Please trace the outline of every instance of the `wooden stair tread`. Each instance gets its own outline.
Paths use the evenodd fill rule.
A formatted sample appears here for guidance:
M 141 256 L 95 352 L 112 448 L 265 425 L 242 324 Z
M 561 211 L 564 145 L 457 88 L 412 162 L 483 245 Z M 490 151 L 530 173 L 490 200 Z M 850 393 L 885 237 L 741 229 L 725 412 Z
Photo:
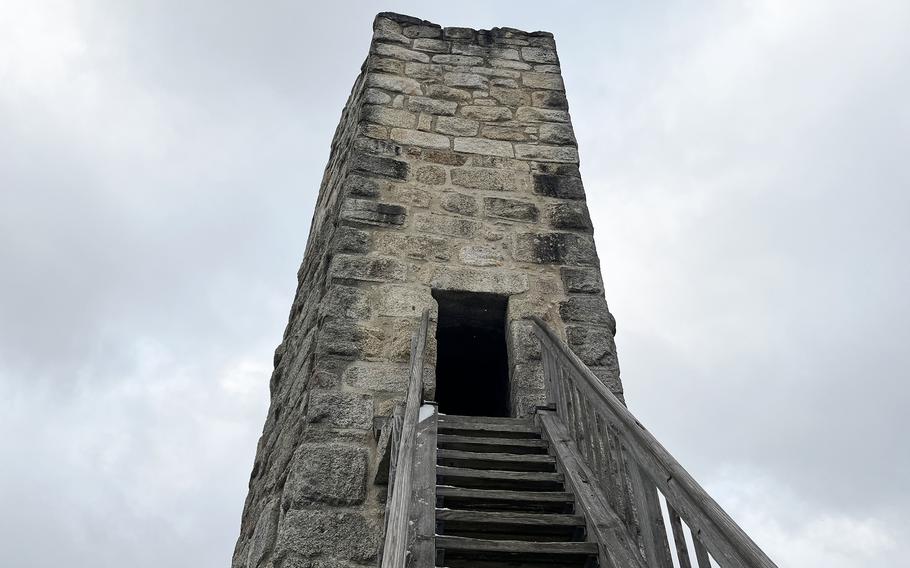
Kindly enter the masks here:
M 531 420 L 527 418 L 497 417 L 483 416 L 453 415 L 446 414 L 439 414 L 438 418 L 440 422 L 454 422 L 475 423 L 498 424 L 531 424 Z
M 475 452 L 459 450 L 439 449 L 437 452 L 437 457 L 442 458 L 479 460 L 499 462 L 512 462 L 543 463 L 548 464 L 555 463 L 555 457 L 545 454 L 516 454 L 485 452 Z
M 561 483 L 564 479 L 562 473 L 540 472 L 510 471 L 504 470 L 475 469 L 445 466 L 437 466 L 436 470 L 437 476 L 448 477 L 456 477 L 469 478 L 481 480 L 514 481 L 520 482 L 524 481 L 545 482 Z
M 436 535 L 436 548 L 449 551 L 484 552 L 541 555 L 558 555 L 591 556 L 597 555 L 598 548 L 595 542 L 543 542 L 481 539 L 442 535 Z
M 503 438 L 493 437 L 463 436 L 447 434 L 438 434 L 438 445 L 463 444 L 478 445 L 501 446 L 508 446 L 526 448 L 539 448 L 546 449 L 548 446 L 548 442 L 542 439 L 524 438 Z
M 484 489 L 466 488 L 443 485 L 438 485 L 436 492 L 439 497 L 451 497 L 505 501 L 555 502 L 560 503 L 573 503 L 575 498 L 572 493 L 561 491 L 519 491 L 492 489 Z
M 529 513 L 509 512 L 464 510 L 437 508 L 436 513 L 437 520 L 477 523 L 486 523 L 524 525 L 551 526 L 585 526 L 585 520 L 582 515 L 546 513 Z

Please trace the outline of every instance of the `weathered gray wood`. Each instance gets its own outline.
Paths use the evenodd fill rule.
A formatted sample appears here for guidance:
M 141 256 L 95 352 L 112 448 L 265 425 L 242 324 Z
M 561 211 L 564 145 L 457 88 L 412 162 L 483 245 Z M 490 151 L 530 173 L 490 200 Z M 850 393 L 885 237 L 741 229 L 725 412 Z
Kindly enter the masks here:
M 580 555 L 595 555 L 599 552 L 596 543 L 588 542 L 543 542 L 500 540 L 491 540 L 439 535 L 435 540 L 439 549 L 478 552 L 491 552 L 524 554 L 569 555 L 575 556 Z
M 568 492 L 554 491 L 522 491 L 468 488 L 441 485 L 436 488 L 438 497 L 472 498 L 470 499 L 497 501 L 525 501 L 543 503 L 563 503 L 570 504 L 575 501 L 574 495 Z
M 407 568 L 432 568 L 435 563 L 435 528 L 436 482 L 435 470 L 437 458 L 437 442 L 436 438 L 437 412 L 435 405 L 423 404 L 419 412 L 414 453 L 414 471 L 412 479 L 410 513 L 409 518 L 411 530 L 408 541 Z
M 437 455 L 439 464 L 477 469 L 494 469 L 518 471 L 555 471 L 555 458 L 546 454 L 519 454 L 480 452 L 439 449 Z
M 443 414 L 439 414 L 439 424 L 459 424 L 476 425 L 480 424 L 485 425 L 496 425 L 505 426 L 507 430 L 511 430 L 515 429 L 524 431 L 528 430 L 533 431 L 533 425 L 530 419 L 526 418 L 495 417 L 491 416 L 474 416 Z
M 678 560 L 680 568 L 692 568 L 685 536 L 680 517 L 673 507 L 668 505 L 668 514 L 672 530 Z
M 531 513 L 486 511 L 441 509 L 436 509 L 436 520 L 451 521 L 457 521 L 482 524 L 502 524 L 544 526 L 556 525 L 565 526 L 585 526 L 585 516 L 571 514 Z
M 582 389 L 582 393 L 598 411 L 610 419 L 623 439 L 633 460 L 657 486 L 690 527 L 701 535 L 704 544 L 723 568 L 775 568 L 777 567 L 729 516 L 667 451 L 635 418 L 628 410 L 540 318 L 534 317 L 536 334 L 557 356 L 563 367 L 571 369 L 571 381 Z
M 445 434 L 438 434 L 438 441 L 439 447 L 469 451 L 474 449 L 491 452 L 507 453 L 519 455 L 532 454 L 538 454 L 546 450 L 547 444 L 544 440 L 527 438 L 489 438 L 474 436 L 461 436 Z
M 408 538 L 409 510 L 414 461 L 414 452 L 421 394 L 426 339 L 429 322 L 429 310 L 424 310 L 419 327 L 412 340 L 408 389 L 401 431 L 401 438 L 396 462 L 394 483 L 392 485 L 392 493 L 388 508 L 388 515 L 381 564 L 381 568 L 401 568 L 405 566 Z
M 708 551 L 707 550 L 704 545 L 695 533 L 692 534 L 693 544 L 695 550 L 698 568 L 712 568 Z
M 474 469 L 445 466 L 437 466 L 436 471 L 437 477 L 447 480 L 457 480 L 461 483 L 472 481 L 487 483 L 497 481 L 506 481 L 520 485 L 530 484 L 539 485 L 554 486 L 561 485 L 563 481 L 562 473 L 512 471 L 498 470 Z
M 580 455 L 565 425 L 555 412 L 541 411 L 537 415 L 541 425 L 543 435 L 550 443 L 551 450 L 556 456 L 566 478 L 566 483 L 575 494 L 578 504 L 587 521 L 588 532 L 600 546 L 599 551 L 600 565 L 604 568 L 642 568 L 646 565 L 637 550 L 637 545 L 630 539 L 625 526 L 606 501 L 603 495 L 592 482 L 594 477 L 593 473 Z
M 656 489 L 650 479 L 644 475 L 640 468 L 635 464 L 631 464 L 630 471 L 638 521 L 648 566 L 652 568 L 673 568 L 672 560 L 668 546 L 666 534 Z

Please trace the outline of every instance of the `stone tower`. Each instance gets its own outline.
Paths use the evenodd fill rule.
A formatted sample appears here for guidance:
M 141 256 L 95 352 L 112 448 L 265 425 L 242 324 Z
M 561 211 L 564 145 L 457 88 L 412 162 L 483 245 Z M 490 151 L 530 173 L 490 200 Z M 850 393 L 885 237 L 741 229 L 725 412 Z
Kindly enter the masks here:
M 382 12 L 375 19 L 371 48 L 342 113 L 324 174 L 284 339 L 275 352 L 275 369 L 270 382 L 271 404 L 258 448 L 233 561 L 233 568 L 373 565 L 377 553 L 385 492 L 371 483 L 378 461 L 375 432 L 406 393 L 410 339 L 425 307 L 431 310 L 428 368 L 424 376 L 426 398 L 436 400 L 442 413 L 523 417 L 545 401 L 540 348 L 532 332 L 531 315 L 545 319 L 616 396 L 622 395 L 613 337 L 615 326 L 606 303 L 564 87 L 552 33 L 499 29 L 447 28 L 406 16 Z

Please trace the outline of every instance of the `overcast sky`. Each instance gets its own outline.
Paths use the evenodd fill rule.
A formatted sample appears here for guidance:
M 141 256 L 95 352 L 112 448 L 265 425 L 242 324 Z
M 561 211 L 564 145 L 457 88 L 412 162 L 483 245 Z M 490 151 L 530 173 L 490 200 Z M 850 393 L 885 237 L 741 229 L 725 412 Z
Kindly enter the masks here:
M 380 10 L 395 10 L 447 25 L 553 31 L 559 48 L 611 310 L 616 314 L 623 379 L 631 409 L 782 567 L 821 568 L 904 566 L 910 556 L 910 448 L 908 433 L 910 185 L 910 4 L 906 0 L 705 2 L 383 2 L 93 1 L 6 0 L 0 3 L 0 500 L 0 563 L 11 568 L 228 567 L 256 446 L 266 412 L 272 351 L 281 338 L 332 133 L 370 41 L 372 17 Z

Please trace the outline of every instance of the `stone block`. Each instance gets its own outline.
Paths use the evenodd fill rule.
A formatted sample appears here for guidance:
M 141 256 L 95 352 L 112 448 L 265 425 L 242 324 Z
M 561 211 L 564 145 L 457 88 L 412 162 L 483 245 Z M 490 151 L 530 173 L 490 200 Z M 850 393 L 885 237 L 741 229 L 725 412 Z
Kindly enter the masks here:
M 403 26 L 402 31 L 403 35 L 410 38 L 440 38 L 442 33 L 442 28 L 436 25 L 416 24 L 415 25 Z
M 532 203 L 513 199 L 490 197 L 484 198 L 484 208 L 486 216 L 528 222 L 536 222 L 539 217 L 539 211 L 536 205 Z
M 607 327 L 594 327 L 571 325 L 566 327 L 567 342 L 572 350 L 587 366 L 600 366 L 615 367 L 616 357 L 616 348 L 612 332 Z
M 352 171 L 358 171 L 397 180 L 406 180 L 409 172 L 409 165 L 405 162 L 386 157 L 370 155 L 362 151 L 352 152 L 349 164 Z
M 484 64 L 483 63 L 483 59 L 475 56 L 453 55 L 448 54 L 444 55 L 434 55 L 431 60 L 435 63 L 450 65 L 470 67 Z
M 376 55 L 372 55 L 367 58 L 365 70 L 371 73 L 375 73 L 389 75 L 399 75 L 405 70 L 405 62 L 396 59 L 381 57 Z
M 581 235 L 570 233 L 552 232 L 554 233 L 520 233 L 515 236 L 515 244 L 512 257 L 519 262 L 526 262 L 542 264 L 594 265 L 598 262 L 593 239 L 588 235 Z
M 391 185 L 389 181 L 377 178 L 358 175 L 354 174 L 350 174 L 345 179 L 343 186 L 343 193 L 348 196 L 365 197 L 377 197 L 381 194 L 382 190 L 387 188 Z
M 440 185 L 445 183 L 446 177 L 446 173 L 443 168 L 436 166 L 424 166 L 417 169 L 415 173 L 415 181 L 428 185 Z
M 504 191 L 527 192 L 530 186 L 530 176 L 523 172 L 494 169 L 488 168 L 457 168 L 450 171 L 453 185 L 469 188 L 491 191 Z
M 456 136 L 474 136 L 478 133 L 479 123 L 475 120 L 444 116 L 437 118 L 435 130 L 440 133 Z
M 450 145 L 449 138 L 443 135 L 409 129 L 392 128 L 390 134 L 392 140 L 402 144 L 418 146 L 439 149 L 448 149 Z
M 372 105 L 364 105 L 362 112 L 363 119 L 370 122 L 392 127 L 405 128 L 414 128 L 417 123 L 417 115 L 408 111 L 390 108 L 384 106 Z
M 527 106 L 530 101 L 530 97 L 527 91 L 519 89 L 514 89 L 492 86 L 490 89 L 490 96 L 505 106 L 514 107 Z
M 577 144 L 572 127 L 568 124 L 548 123 L 544 123 L 539 126 L 539 140 L 541 143 L 561 145 L 571 144 L 572 145 Z
M 420 316 L 424 309 L 434 306 L 430 291 L 424 287 L 416 286 L 389 285 L 381 287 L 375 291 L 377 295 L 376 311 L 379 316 L 402 317 L 408 317 L 415 318 Z
M 561 69 L 559 65 L 551 65 L 546 64 L 542 65 L 534 65 L 533 70 L 537 72 L 558 74 L 561 73 Z
M 560 315 L 563 320 L 567 322 L 578 322 L 594 324 L 604 326 L 609 329 L 611 333 L 615 334 L 615 320 L 608 309 L 606 300 L 603 297 L 594 295 L 583 295 L 579 296 L 572 296 L 566 300 L 560 303 Z
M 342 221 L 349 223 L 362 224 L 376 226 L 400 226 L 404 224 L 408 212 L 403 206 L 363 199 L 347 198 L 343 202 L 339 214 Z
M 363 97 L 363 102 L 366 104 L 372 104 L 383 105 L 392 101 L 392 97 L 386 93 L 380 90 L 371 88 L 365 90 Z
M 449 50 L 449 46 L 448 42 L 442 40 L 427 38 L 416 38 L 413 43 L 413 49 L 421 51 L 436 53 L 444 53 Z
M 540 89 L 564 91 L 564 86 L 562 78 L 559 74 L 535 72 L 527 71 L 522 73 L 522 82 L 525 86 L 536 89 Z
M 463 165 L 467 161 L 467 157 L 452 151 L 414 147 L 409 147 L 405 149 L 407 156 L 413 159 L 444 165 L 453 166 Z
M 426 191 L 418 188 L 406 185 L 393 185 L 386 193 L 387 199 L 395 202 L 414 206 L 420 208 L 428 208 L 431 202 L 430 194 Z
M 344 372 L 342 377 L 344 384 L 356 389 L 373 392 L 382 392 L 403 393 L 407 391 L 409 372 L 409 365 L 401 363 L 377 362 L 366 362 L 358 361 L 349 366 Z
M 346 227 L 342 226 L 337 228 L 333 236 L 330 249 L 333 254 L 342 253 L 364 253 L 369 252 L 371 244 L 370 234 L 364 231 L 351 227 Z
M 509 141 L 520 142 L 528 140 L 528 136 L 523 128 L 517 127 L 512 127 L 493 125 L 484 125 L 481 131 L 481 136 L 491 139 Z
M 323 556 L 365 562 L 374 560 L 378 554 L 380 528 L 375 520 L 368 518 L 361 513 L 326 510 L 289 510 L 283 518 L 279 526 L 276 548 L 276 559 L 296 555 L 307 557 Z
M 474 197 L 460 193 L 454 192 L 448 192 L 442 195 L 440 204 L 444 210 L 461 215 L 468 216 L 475 216 L 478 211 L 477 201 Z
M 442 65 L 411 62 L 406 64 L 404 68 L 403 73 L 409 77 L 421 81 L 433 81 L 438 80 L 442 77 L 443 71 Z
M 454 87 L 463 87 L 481 89 L 486 89 L 488 80 L 486 77 L 475 73 L 455 72 L 448 72 L 443 75 L 444 82 L 447 86 Z
M 392 141 L 385 139 L 380 139 L 368 137 L 356 137 L 353 144 L 355 149 L 363 151 L 373 155 L 382 155 L 390 157 L 396 157 L 400 155 L 402 149 L 400 145 Z
M 515 70 L 531 70 L 531 65 L 523 62 L 511 60 L 494 58 L 490 58 L 489 63 L 492 67 L 503 68 Z
M 503 259 L 503 254 L 499 248 L 489 245 L 467 245 L 462 248 L 460 252 L 460 259 L 463 264 L 471 266 L 478 266 L 485 267 L 502 265 Z
M 484 75 L 490 78 L 506 78 L 515 80 L 521 78 L 521 72 L 513 70 L 501 68 L 479 67 L 472 67 L 471 72 Z
M 423 93 L 419 82 L 411 78 L 401 77 L 394 75 L 378 73 L 368 73 L 365 81 L 366 86 L 409 95 L 419 95 Z
M 509 323 L 509 347 L 511 355 L 514 361 L 519 361 L 523 362 L 536 360 L 540 360 L 542 356 L 540 342 L 534 333 L 534 324 L 528 320 L 511 320 Z
M 538 91 L 531 94 L 531 105 L 534 107 L 551 109 L 568 110 L 568 102 L 564 93 L 553 91 Z
M 525 362 L 514 365 L 511 378 L 511 388 L 522 392 L 529 391 L 539 391 L 545 389 L 545 383 L 542 364 L 539 360 L 534 362 Z
M 549 64 L 558 63 L 558 58 L 555 50 L 541 47 L 525 47 L 521 49 L 522 59 L 529 62 Z
M 431 277 L 430 285 L 434 288 L 446 290 L 459 290 L 471 292 L 483 292 L 506 295 L 517 294 L 527 291 L 529 287 L 528 276 L 523 273 L 506 271 L 498 269 L 492 271 L 472 268 L 442 266 L 435 269 Z
M 409 267 L 404 263 L 394 258 L 378 256 L 366 256 L 339 254 L 332 259 L 329 269 L 329 276 L 333 281 L 344 280 L 353 280 L 375 282 L 387 282 L 402 281 L 406 279 Z
M 603 294 L 604 290 L 600 275 L 598 270 L 594 269 L 567 267 L 561 267 L 560 272 L 565 289 L 567 293 Z
M 386 254 L 403 255 L 409 258 L 424 260 L 448 261 L 451 257 L 449 250 L 449 239 L 427 235 L 403 235 L 386 232 L 376 236 L 376 251 Z
M 365 490 L 368 454 L 365 448 L 338 444 L 317 444 L 307 443 L 298 447 L 291 462 L 287 479 L 282 496 L 283 509 L 297 509 L 315 504 L 350 506 L 362 503 L 365 497 Z
M 464 43 L 452 43 L 452 54 L 470 55 L 487 58 L 488 57 L 500 59 L 519 60 L 519 50 L 511 48 L 489 47 Z
M 365 320 L 370 318 L 371 310 L 366 289 L 359 287 L 339 285 L 330 286 L 319 305 L 319 319 L 336 319 Z
M 577 200 L 586 198 L 581 178 L 572 176 L 548 175 L 534 175 L 534 192 L 543 196 Z
M 470 28 L 456 27 L 447 27 L 443 30 L 445 39 L 464 39 L 471 40 L 474 36 L 474 30 Z
M 454 115 L 457 108 L 457 103 L 453 101 L 443 100 L 427 97 L 410 97 L 407 104 L 409 110 L 416 112 L 425 112 L 438 115 Z
M 280 500 L 276 497 L 267 502 L 260 512 L 255 525 L 248 547 L 245 567 L 257 568 L 261 562 L 273 549 L 278 531 L 278 521 L 280 513 Z
M 586 204 L 582 201 L 553 203 L 548 206 L 548 217 L 550 226 L 555 229 L 565 229 L 592 232 L 593 228 L 592 224 Z
M 461 115 L 467 118 L 488 122 L 491 121 L 500 121 L 512 119 L 512 113 L 510 109 L 500 106 L 486 106 L 469 105 L 461 107 Z
M 317 337 L 316 350 L 318 355 L 357 357 L 374 357 L 380 355 L 384 337 L 381 329 L 371 328 L 352 320 L 333 319 L 321 326 Z
M 456 152 L 472 153 L 505 157 L 513 157 L 514 155 L 511 143 L 502 141 L 487 140 L 480 138 L 461 138 L 459 137 L 454 139 L 454 143 L 453 147 Z
M 430 58 L 427 54 L 411 50 L 401 46 L 381 43 L 375 43 L 372 47 L 372 52 L 378 55 L 399 59 L 405 61 L 409 61 L 425 63 L 429 63 Z
M 368 395 L 330 390 L 313 390 L 310 394 L 306 415 L 307 422 L 331 428 L 371 430 L 373 421 L 373 399 Z
M 466 102 L 471 100 L 472 96 L 470 92 L 465 90 L 452 88 L 442 85 L 428 85 L 426 88 L 427 95 L 436 99 L 441 99 L 459 102 Z
M 533 107 L 519 107 L 516 112 L 516 121 L 527 123 L 546 122 L 552 122 L 567 123 L 571 120 L 567 111 L 554 109 L 545 109 Z
M 427 215 L 420 215 L 416 217 L 416 227 L 418 231 L 428 233 L 460 238 L 470 238 L 474 236 L 480 228 L 480 224 L 476 221 L 434 213 Z

